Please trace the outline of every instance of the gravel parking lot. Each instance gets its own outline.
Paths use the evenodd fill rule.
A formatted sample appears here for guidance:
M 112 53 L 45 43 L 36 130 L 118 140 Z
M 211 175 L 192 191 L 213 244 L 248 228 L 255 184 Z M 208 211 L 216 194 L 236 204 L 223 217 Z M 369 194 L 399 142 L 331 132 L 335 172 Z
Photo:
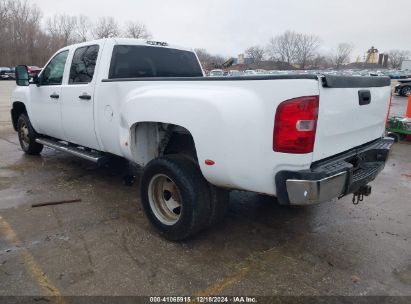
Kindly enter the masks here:
M 30 157 L 23 155 L 9 117 L 9 96 L 14 86 L 14 82 L 2 81 L 0 87 L 0 295 L 259 295 L 411 295 L 411 161 L 411 145 L 407 143 L 395 144 L 389 161 L 385 169 L 373 183 L 373 195 L 357 206 L 351 204 L 351 197 L 307 208 L 286 208 L 277 206 L 274 200 L 254 194 L 235 192 L 231 193 L 229 214 L 223 223 L 187 242 L 175 243 L 162 240 L 150 226 L 142 211 L 138 196 L 138 181 L 132 188 L 123 184 L 122 179 L 127 165 L 118 160 L 100 169 L 90 163 L 47 148 L 40 157 Z M 68 199 L 82 199 L 78 203 L 32 208 L 30 204 Z M 406 98 L 394 97 L 392 113 L 400 116 L 405 112 Z

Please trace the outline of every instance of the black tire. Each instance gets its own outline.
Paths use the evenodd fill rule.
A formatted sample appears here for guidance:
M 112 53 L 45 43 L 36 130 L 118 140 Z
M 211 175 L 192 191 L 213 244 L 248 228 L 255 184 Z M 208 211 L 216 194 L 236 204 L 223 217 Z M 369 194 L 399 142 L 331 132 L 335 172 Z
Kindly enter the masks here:
M 407 86 L 406 86 L 402 88 L 401 91 L 400 95 L 406 97 L 410 94 L 411 94 L 411 87 Z
M 164 238 L 175 241 L 187 239 L 207 227 L 210 216 L 210 201 L 211 201 L 209 184 L 202 175 L 200 170 L 196 164 L 182 155 L 168 155 L 153 160 L 147 164 L 142 175 L 140 187 L 142 205 L 147 216 L 152 224 Z M 179 203 L 181 207 L 177 207 L 173 209 L 164 206 L 171 201 Z M 170 185 L 172 185 L 172 189 L 170 192 Z
M 220 188 L 210 185 L 211 202 L 211 209 L 208 226 L 210 227 L 221 222 L 224 218 L 227 213 L 229 206 L 230 191 L 225 189 Z
M 390 132 L 390 133 L 387 134 L 388 137 L 393 138 L 395 143 L 397 143 L 400 139 L 400 138 L 399 134 Z
M 230 190 L 214 186 L 211 184 L 209 184 L 210 198 L 210 213 L 207 226 L 210 227 L 223 221 L 228 211 L 229 205 L 230 194 Z M 182 151 L 179 155 L 183 156 L 194 164 L 200 171 L 197 159 L 196 153 L 191 151 Z
M 17 129 L 20 145 L 23 151 L 27 154 L 32 155 L 36 155 L 40 154 L 43 149 L 43 145 L 38 143 L 35 141 L 37 134 L 31 124 L 29 118 L 26 114 L 21 114 L 18 119 L 17 124 Z

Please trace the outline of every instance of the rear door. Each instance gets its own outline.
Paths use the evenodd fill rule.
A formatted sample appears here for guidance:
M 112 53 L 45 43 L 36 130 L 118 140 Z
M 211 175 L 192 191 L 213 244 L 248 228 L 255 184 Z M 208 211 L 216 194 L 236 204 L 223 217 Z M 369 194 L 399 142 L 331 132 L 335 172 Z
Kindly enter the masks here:
M 320 81 L 320 98 L 316 137 L 313 156 L 313 161 L 317 161 L 367 143 L 381 137 L 384 132 L 386 119 L 390 102 L 391 90 L 390 79 L 382 77 L 341 77 L 325 76 L 322 86 Z
M 62 122 L 67 141 L 83 146 L 99 150 L 100 148 L 95 131 L 94 114 L 94 95 L 96 67 L 99 59 L 102 47 L 101 43 L 86 45 L 73 49 L 73 54 L 67 83 L 62 87 L 63 99 L 61 104 L 62 110 Z

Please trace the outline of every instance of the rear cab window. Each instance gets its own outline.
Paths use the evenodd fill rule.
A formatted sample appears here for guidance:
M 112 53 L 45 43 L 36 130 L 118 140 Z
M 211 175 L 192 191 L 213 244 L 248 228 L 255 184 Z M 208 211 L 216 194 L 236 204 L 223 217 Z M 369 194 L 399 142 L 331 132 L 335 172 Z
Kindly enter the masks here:
M 202 77 L 203 75 L 201 67 L 194 52 L 175 49 L 149 46 L 125 45 L 115 45 L 113 51 L 109 73 L 109 79 L 134 78 L 165 77 Z

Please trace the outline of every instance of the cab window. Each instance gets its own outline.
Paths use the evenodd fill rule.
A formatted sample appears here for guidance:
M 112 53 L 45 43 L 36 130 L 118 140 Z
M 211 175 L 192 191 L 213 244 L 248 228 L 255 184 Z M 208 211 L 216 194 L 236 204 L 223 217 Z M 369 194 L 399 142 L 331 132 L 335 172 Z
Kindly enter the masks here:
M 187 51 L 168 48 L 132 45 L 116 45 L 114 47 L 109 74 L 109 79 L 130 78 L 163 77 L 203 77 L 201 67 L 194 52 Z
M 88 46 L 78 48 L 75 52 L 73 58 L 70 70 L 69 84 L 86 84 L 92 81 L 96 65 L 99 49 L 99 45 L 94 45 Z
M 41 84 L 44 85 L 61 85 L 63 77 L 64 71 L 65 66 L 68 54 L 68 50 L 66 51 L 61 52 L 54 57 L 44 69 L 41 76 Z

